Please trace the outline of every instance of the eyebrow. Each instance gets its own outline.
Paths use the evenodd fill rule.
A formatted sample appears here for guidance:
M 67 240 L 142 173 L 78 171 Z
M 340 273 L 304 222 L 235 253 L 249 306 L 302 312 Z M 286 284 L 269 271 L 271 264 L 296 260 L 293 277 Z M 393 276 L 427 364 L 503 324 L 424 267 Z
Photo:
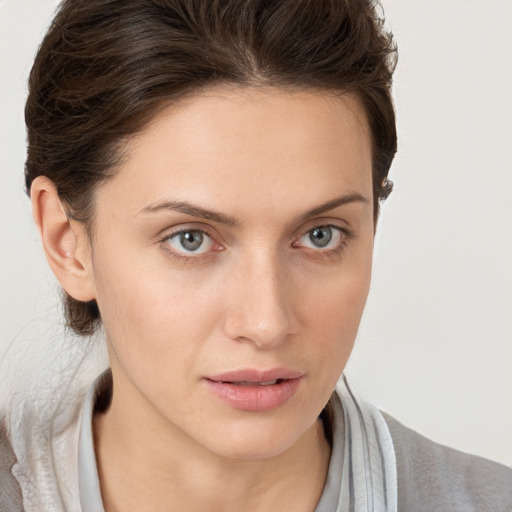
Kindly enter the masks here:
M 151 204 L 143 208 L 139 213 L 155 213 L 168 210 L 183 213 L 195 217 L 213 221 L 218 223 L 236 227 L 241 224 L 238 220 L 233 217 L 211 210 L 206 209 L 190 203 L 186 201 L 177 201 L 167 200 Z M 349 203 L 359 202 L 365 204 L 369 201 L 360 194 L 355 193 L 341 196 L 325 202 L 309 210 L 300 216 L 299 220 L 303 221 Z
M 162 201 L 149 205 L 142 209 L 140 213 L 155 213 L 164 210 L 168 210 L 180 212 L 192 216 L 231 226 L 239 226 L 239 221 L 232 217 L 212 210 L 208 210 L 192 204 L 186 201 Z
M 368 204 L 368 200 L 363 196 L 357 193 L 341 196 L 325 202 L 309 210 L 300 216 L 300 220 L 303 221 L 329 211 L 346 204 L 357 202 L 364 204 Z

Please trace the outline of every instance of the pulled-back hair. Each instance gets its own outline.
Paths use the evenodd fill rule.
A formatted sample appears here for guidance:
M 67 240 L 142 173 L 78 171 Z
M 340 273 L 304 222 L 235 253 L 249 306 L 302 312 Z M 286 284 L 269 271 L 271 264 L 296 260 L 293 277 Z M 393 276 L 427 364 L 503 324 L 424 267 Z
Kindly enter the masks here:
M 30 75 L 26 114 L 28 149 L 25 173 L 27 192 L 36 176 L 44 175 L 53 181 L 69 216 L 90 226 L 94 216 L 94 187 L 113 174 L 122 156 L 122 144 L 146 125 L 161 107 L 209 87 L 219 85 L 268 86 L 356 93 L 366 113 L 372 136 L 374 216 L 378 217 L 379 203 L 392 190 L 387 175 L 396 150 L 395 116 L 390 91 L 396 53 L 392 38 L 384 29 L 373 0 L 64 0 L 40 47 Z M 95 301 L 82 303 L 67 295 L 65 300 L 68 325 L 79 334 L 93 333 L 101 318 Z

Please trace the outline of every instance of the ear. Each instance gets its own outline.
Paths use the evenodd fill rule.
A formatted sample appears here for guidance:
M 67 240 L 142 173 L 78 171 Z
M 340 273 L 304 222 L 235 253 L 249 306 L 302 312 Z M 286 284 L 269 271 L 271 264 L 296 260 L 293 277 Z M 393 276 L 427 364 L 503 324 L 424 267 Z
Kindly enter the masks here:
M 69 219 L 58 196 L 54 182 L 41 175 L 33 180 L 30 193 L 32 204 L 32 211 L 34 220 L 40 234 L 47 259 L 54 274 L 66 292 L 76 300 L 86 302 L 95 298 L 95 294 L 90 243 L 86 230 L 82 224 Z

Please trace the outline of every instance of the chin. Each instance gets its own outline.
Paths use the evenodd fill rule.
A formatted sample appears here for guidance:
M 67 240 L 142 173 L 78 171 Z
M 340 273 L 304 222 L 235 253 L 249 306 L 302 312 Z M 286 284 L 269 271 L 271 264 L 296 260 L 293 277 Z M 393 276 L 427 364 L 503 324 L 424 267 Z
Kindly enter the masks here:
M 293 444 L 293 440 L 288 442 L 284 441 L 271 444 L 267 441 L 252 440 L 248 440 L 228 443 L 221 447 L 216 447 L 216 454 L 221 458 L 233 460 L 266 460 L 276 458 L 284 454 Z
M 247 421 L 232 423 L 226 428 L 210 429 L 208 439 L 198 440 L 206 449 L 225 459 L 247 460 L 268 459 L 278 457 L 282 455 L 301 439 L 306 433 L 315 428 L 314 421 L 312 426 L 291 424 L 282 418 L 269 419 L 260 417 Z

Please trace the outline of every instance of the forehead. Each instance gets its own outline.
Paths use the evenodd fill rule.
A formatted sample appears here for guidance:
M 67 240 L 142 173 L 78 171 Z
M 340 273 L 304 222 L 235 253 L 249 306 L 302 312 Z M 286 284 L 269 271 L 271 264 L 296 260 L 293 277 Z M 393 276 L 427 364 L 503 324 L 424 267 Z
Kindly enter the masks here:
M 330 196 L 346 193 L 361 193 L 371 199 L 371 142 L 365 115 L 355 94 L 335 95 L 317 91 L 286 91 L 270 88 L 242 88 L 238 89 L 213 89 L 186 99 L 178 104 L 164 108 L 127 146 L 127 157 L 118 173 L 103 185 L 100 194 L 124 199 L 124 207 L 139 210 L 149 203 L 161 200 L 189 200 L 191 195 L 195 201 L 238 207 L 236 200 L 249 210 L 251 205 L 269 207 L 268 212 L 292 196 L 296 202 L 321 202 Z

